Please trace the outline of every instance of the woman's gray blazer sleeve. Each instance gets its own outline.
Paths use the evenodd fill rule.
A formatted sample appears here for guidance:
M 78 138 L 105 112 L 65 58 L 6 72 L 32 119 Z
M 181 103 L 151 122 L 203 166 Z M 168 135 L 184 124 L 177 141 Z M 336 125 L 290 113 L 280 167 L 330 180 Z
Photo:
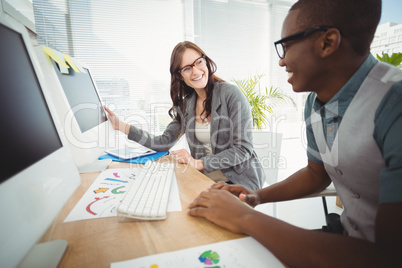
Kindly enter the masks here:
M 162 135 L 157 136 L 153 135 L 148 132 L 136 127 L 132 125 L 130 127 L 128 138 L 139 143 L 140 144 L 156 151 L 168 151 L 177 141 L 177 136 L 180 130 L 180 125 L 178 121 L 173 120 L 166 128 Z

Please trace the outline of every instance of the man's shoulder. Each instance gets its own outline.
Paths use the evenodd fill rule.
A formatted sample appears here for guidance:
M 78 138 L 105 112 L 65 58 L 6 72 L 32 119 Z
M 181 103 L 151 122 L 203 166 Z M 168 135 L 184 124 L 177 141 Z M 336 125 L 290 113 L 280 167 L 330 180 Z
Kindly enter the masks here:
M 376 118 L 378 118 L 379 117 L 381 113 L 385 113 L 387 118 L 391 114 L 396 114 L 394 115 L 399 116 L 401 114 L 402 110 L 402 105 L 399 104 L 402 102 L 402 80 L 400 80 L 392 85 L 392 86 L 383 98 L 381 102 L 377 108 L 376 114 Z
M 390 92 L 393 92 L 390 94 L 402 95 L 402 80 L 401 80 L 397 82 L 391 87 Z M 402 69 L 401 72 L 402 74 Z

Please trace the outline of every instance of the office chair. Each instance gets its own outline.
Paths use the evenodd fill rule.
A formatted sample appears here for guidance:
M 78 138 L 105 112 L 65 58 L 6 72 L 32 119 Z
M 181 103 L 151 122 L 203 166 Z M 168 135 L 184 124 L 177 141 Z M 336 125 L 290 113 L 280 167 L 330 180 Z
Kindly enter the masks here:
M 332 183 L 326 188 L 326 189 L 321 192 L 317 194 L 306 196 L 309 197 L 321 197 L 323 205 L 326 224 L 325 226 L 322 226 L 322 231 L 325 232 L 339 234 L 343 234 L 344 230 L 340 220 L 340 215 L 336 213 L 328 213 L 327 203 L 326 200 L 326 196 L 337 196 L 337 193 L 335 188 Z
M 264 130 L 253 130 L 253 146 L 262 166 L 265 176 L 267 184 L 270 185 L 276 183 L 278 178 L 278 164 L 280 156 L 281 150 L 282 138 L 283 134 Z

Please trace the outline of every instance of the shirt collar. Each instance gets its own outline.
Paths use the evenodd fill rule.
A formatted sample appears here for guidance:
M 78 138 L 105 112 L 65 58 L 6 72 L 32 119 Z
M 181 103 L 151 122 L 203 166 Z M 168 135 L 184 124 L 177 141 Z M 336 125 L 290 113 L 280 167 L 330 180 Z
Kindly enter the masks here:
M 333 117 L 336 115 L 343 117 L 344 113 L 363 82 L 370 71 L 374 66 L 377 62 L 373 55 L 369 54 L 369 55 L 363 63 L 355 73 L 341 89 L 329 102 L 325 104 L 320 101 L 316 98 L 314 105 L 314 110 L 317 111 L 324 107 L 325 107 L 326 111 L 326 117 Z

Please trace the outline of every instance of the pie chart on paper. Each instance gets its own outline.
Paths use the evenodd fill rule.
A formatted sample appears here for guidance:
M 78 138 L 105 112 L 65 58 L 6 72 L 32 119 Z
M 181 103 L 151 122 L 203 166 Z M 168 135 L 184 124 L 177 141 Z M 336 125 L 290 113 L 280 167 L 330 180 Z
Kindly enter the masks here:
M 201 254 L 199 258 L 200 262 L 204 264 L 205 265 L 213 265 L 219 263 L 219 254 L 211 250 L 208 250 Z

